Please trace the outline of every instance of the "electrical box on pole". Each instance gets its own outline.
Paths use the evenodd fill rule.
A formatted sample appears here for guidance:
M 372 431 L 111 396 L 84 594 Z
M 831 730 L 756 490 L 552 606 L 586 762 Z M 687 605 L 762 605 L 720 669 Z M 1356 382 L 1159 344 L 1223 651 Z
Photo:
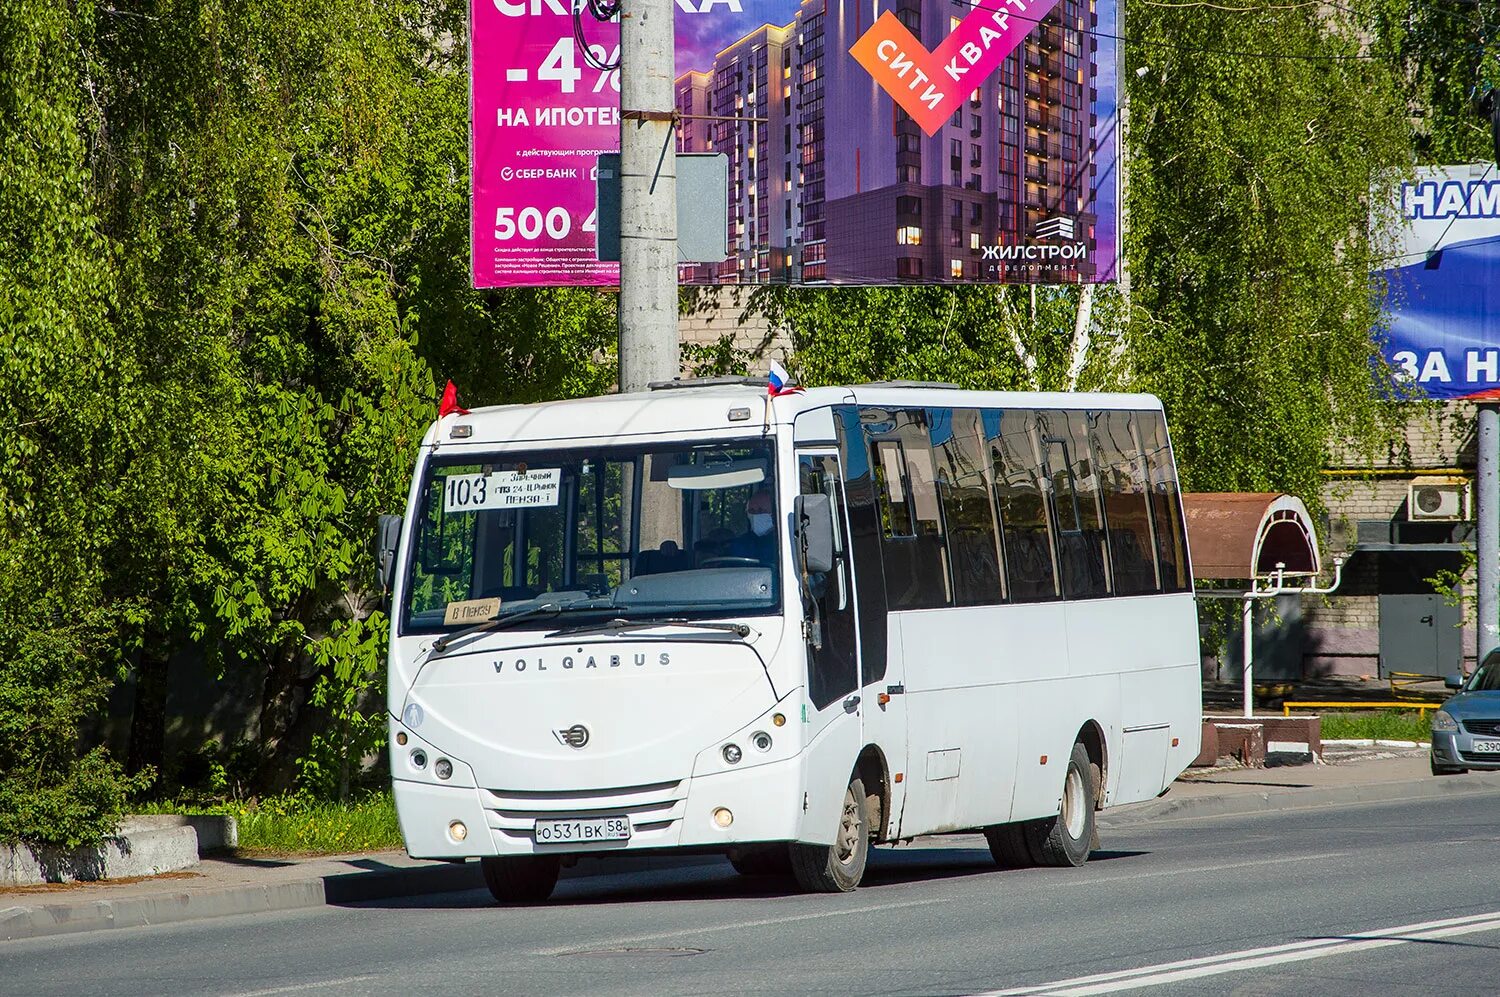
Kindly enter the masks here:
M 723 154 L 680 154 L 676 155 L 677 260 L 681 263 L 721 263 L 728 255 L 728 157 Z M 598 155 L 596 174 L 597 210 L 596 257 L 602 261 L 620 261 L 620 155 L 613 152 Z

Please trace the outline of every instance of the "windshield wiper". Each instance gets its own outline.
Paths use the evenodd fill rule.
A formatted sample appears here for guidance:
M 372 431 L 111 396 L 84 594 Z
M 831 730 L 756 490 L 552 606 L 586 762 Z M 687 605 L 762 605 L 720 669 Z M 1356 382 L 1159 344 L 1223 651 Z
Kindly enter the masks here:
M 555 616 L 562 612 L 564 606 L 554 603 L 547 603 L 509 615 L 495 617 L 454 633 L 439 638 L 432 644 L 432 651 L 440 654 L 455 642 L 484 631 L 503 629 L 521 621 L 545 615 Z
M 751 628 L 743 624 L 691 620 L 683 618 L 667 618 L 633 619 L 616 618 L 599 622 L 558 630 L 546 636 L 552 638 L 590 633 L 619 633 L 662 626 L 683 626 L 730 632 L 741 638 L 750 636 Z

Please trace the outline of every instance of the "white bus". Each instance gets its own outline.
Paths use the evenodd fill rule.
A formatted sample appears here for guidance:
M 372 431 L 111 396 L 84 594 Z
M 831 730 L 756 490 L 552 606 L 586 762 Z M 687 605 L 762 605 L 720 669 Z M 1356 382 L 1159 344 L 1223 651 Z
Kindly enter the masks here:
M 818 388 L 769 398 L 763 382 L 738 380 L 670 383 L 648 393 L 483 409 L 438 420 L 424 438 L 403 522 L 383 523 L 382 568 L 393 585 L 388 697 L 394 795 L 409 854 L 434 859 L 478 858 L 497 901 L 534 903 L 551 895 L 562 863 L 601 853 L 676 850 L 725 853 L 742 873 L 789 871 L 805 890 L 846 891 L 860 884 L 871 845 L 940 832 L 983 831 L 999 864 L 1081 865 L 1096 845 L 1095 810 L 1157 797 L 1199 752 L 1201 710 L 1196 618 L 1178 485 L 1160 402 L 1148 395 L 991 393 L 905 383 Z

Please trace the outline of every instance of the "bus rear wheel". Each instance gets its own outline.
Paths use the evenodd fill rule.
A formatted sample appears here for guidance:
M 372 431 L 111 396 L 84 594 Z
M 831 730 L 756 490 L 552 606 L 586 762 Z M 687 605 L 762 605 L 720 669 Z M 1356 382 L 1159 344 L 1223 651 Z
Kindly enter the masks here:
M 843 802 L 839 826 L 832 845 L 814 845 L 793 842 L 789 847 L 792 873 L 800 887 L 808 892 L 850 892 L 858 886 L 866 869 L 870 845 L 870 825 L 867 800 L 862 780 L 856 775 L 850 780 Z
M 1057 816 L 987 827 L 984 832 L 993 857 L 1002 868 L 1017 868 L 1036 865 L 1076 867 L 1087 861 L 1096 837 L 1095 803 L 1098 798 L 1097 772 L 1083 743 L 1074 743 L 1065 775 L 1060 812 Z
M 482 857 L 480 863 L 486 885 L 497 903 L 506 905 L 538 903 L 549 898 L 555 887 L 560 871 L 560 860 L 558 856 L 536 855 Z

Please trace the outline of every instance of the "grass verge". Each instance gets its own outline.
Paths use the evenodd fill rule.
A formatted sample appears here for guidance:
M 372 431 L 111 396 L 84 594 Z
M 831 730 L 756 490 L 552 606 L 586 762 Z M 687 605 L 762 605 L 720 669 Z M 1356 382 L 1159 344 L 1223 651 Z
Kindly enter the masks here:
M 389 793 L 376 793 L 343 803 L 314 801 L 290 795 L 249 802 L 234 801 L 207 805 L 159 802 L 132 809 L 139 813 L 205 813 L 233 815 L 238 823 L 239 853 L 294 855 L 334 854 L 401 849 L 403 844 L 393 800 Z
M 1371 710 L 1373 711 L 1323 712 L 1321 723 L 1321 737 L 1326 740 L 1355 739 L 1376 739 L 1413 741 L 1426 744 L 1431 738 L 1430 711 L 1424 714 L 1413 711 L 1387 710 Z

